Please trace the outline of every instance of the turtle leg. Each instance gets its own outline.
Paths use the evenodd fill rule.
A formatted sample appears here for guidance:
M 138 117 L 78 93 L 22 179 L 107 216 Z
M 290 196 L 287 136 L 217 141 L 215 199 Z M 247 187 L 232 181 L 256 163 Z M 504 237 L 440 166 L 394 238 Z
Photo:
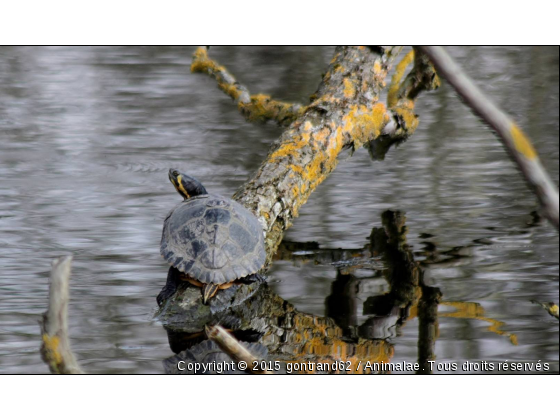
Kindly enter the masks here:
M 219 289 L 219 285 L 215 284 L 205 284 L 202 286 L 203 302 L 206 305 L 210 298 L 211 298 L 216 294 Z
M 183 273 L 179 273 L 181 274 L 181 280 L 186 281 L 193 285 L 197 287 L 202 287 L 203 285 L 204 284 L 200 282 Z

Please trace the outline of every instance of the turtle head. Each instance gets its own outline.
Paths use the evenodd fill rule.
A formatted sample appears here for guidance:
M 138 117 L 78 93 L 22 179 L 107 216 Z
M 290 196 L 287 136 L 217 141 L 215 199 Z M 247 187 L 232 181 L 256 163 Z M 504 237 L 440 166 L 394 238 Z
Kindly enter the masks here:
M 186 200 L 192 197 L 200 195 L 207 194 L 207 192 L 203 185 L 196 179 L 187 175 L 176 170 L 171 168 L 169 171 L 169 178 L 179 194 Z

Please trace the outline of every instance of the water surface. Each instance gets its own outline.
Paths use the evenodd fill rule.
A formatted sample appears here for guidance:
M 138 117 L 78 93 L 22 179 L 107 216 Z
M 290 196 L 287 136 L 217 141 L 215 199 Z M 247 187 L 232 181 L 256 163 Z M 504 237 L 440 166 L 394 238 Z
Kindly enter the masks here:
M 47 373 L 39 355 L 40 336 L 37 321 L 46 308 L 50 261 L 60 255 L 74 253 L 70 313 L 70 331 L 73 347 L 84 370 L 94 373 L 162 373 L 162 360 L 171 355 L 164 329 L 151 319 L 169 267 L 158 254 L 163 217 L 180 199 L 167 179 L 168 167 L 176 167 L 202 180 L 208 190 L 230 196 L 258 166 L 281 131 L 278 126 L 246 123 L 231 102 L 207 76 L 189 73 L 192 48 L 134 47 L 1 47 L 0 52 L 0 346 L 0 373 Z M 548 361 L 558 373 L 559 323 L 531 300 L 558 302 L 558 233 L 545 222 L 534 221 L 536 202 L 495 136 L 462 103 L 445 84 L 438 92 L 423 94 L 416 107 L 422 121 L 415 135 L 380 162 L 372 162 L 365 149 L 344 157 L 334 173 L 314 192 L 285 238 L 294 242 L 317 242 L 321 248 L 362 248 L 372 228 L 381 226 L 381 215 L 387 208 L 407 213 L 408 243 L 419 261 L 426 258 L 424 250 L 436 248 L 441 253 L 460 246 L 464 258 L 425 266 L 425 281 L 441 290 L 443 302 L 479 305 L 484 317 L 449 316 L 454 306 L 440 305 L 439 334 L 435 349 L 438 362 L 489 361 Z M 559 48 L 499 48 L 452 48 L 451 53 L 502 108 L 515 117 L 534 142 L 547 170 L 558 185 Z M 316 89 L 334 48 L 260 48 L 214 48 L 209 52 L 255 93 L 262 92 L 282 100 L 305 102 Z M 269 281 L 276 292 L 305 312 L 323 316 L 337 270 L 330 262 L 316 263 L 276 260 Z M 388 338 L 395 347 L 394 361 L 417 361 L 418 319 L 412 318 Z M 387 290 L 377 262 L 359 272 L 358 301 Z M 353 322 L 360 324 L 365 319 L 360 304 Z M 491 320 L 500 323 L 499 334 L 489 329 Z

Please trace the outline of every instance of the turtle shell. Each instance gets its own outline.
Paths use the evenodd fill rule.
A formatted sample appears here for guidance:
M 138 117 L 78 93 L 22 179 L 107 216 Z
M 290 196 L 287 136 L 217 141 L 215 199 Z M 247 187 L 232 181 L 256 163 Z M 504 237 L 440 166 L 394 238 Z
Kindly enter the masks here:
M 256 217 L 247 209 L 235 201 L 213 194 L 194 197 L 184 201 L 174 208 L 165 219 L 160 250 L 166 260 L 180 271 L 203 283 L 224 284 L 254 274 L 264 265 L 266 256 L 262 229 Z

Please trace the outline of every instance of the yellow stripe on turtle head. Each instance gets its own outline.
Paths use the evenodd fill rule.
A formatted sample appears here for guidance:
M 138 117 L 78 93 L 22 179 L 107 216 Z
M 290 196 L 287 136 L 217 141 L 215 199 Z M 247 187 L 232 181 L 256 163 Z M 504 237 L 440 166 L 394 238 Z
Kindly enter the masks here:
M 184 197 L 189 198 L 190 198 L 190 196 L 186 190 L 184 188 L 182 182 L 182 175 L 179 175 L 177 178 L 177 183 L 176 187 L 177 189 Z

